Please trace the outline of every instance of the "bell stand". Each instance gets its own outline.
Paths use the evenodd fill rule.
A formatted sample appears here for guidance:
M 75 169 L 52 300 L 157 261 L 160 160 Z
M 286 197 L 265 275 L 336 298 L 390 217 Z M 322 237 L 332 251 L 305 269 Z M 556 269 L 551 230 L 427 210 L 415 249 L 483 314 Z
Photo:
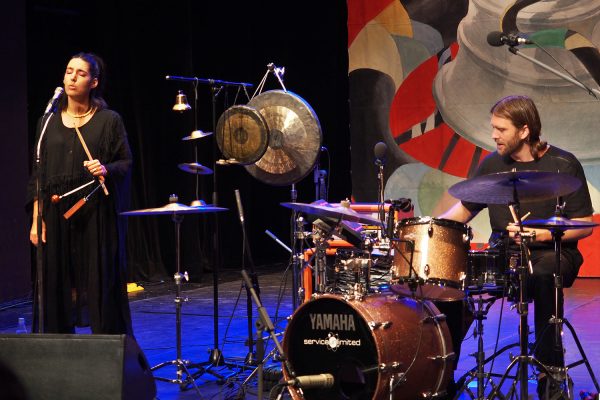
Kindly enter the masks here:
M 210 350 L 209 363 L 214 366 L 221 366 L 225 365 L 222 353 L 219 346 L 219 329 L 218 325 L 219 311 L 219 296 L 218 287 L 219 271 L 221 263 L 220 252 L 220 244 L 219 223 L 218 216 L 215 214 L 215 225 L 213 231 L 213 252 L 214 256 L 213 273 L 213 349 Z M 194 77 L 190 77 L 167 75 L 165 80 L 181 81 L 196 84 L 201 83 L 209 85 L 211 90 L 212 120 L 213 133 L 215 132 L 216 126 L 216 99 L 221 90 L 225 87 L 241 87 L 245 92 L 248 87 L 254 86 L 249 83 L 228 81 L 213 79 L 205 79 Z M 213 185 L 212 202 L 214 206 L 218 206 L 218 198 L 216 145 L 213 148 L 213 158 L 214 162 L 213 169 Z
M 585 364 L 597 392 L 600 392 L 600 387 L 575 330 L 571 324 L 564 316 L 563 308 L 559 302 L 559 296 L 563 287 L 562 278 L 560 271 L 562 246 L 562 237 L 567 228 L 559 226 L 541 226 L 540 224 L 539 228 L 550 230 L 553 239 L 555 250 L 554 293 L 554 315 L 551 317 L 539 336 L 541 338 L 550 329 L 554 329 L 555 341 L 554 351 L 560 360 L 564 355 L 564 351 L 562 338 L 563 334 L 563 324 L 567 326 L 575 342 L 581 357 L 581 359 L 559 368 L 548 367 L 548 368 L 554 380 L 563 382 L 562 386 L 567 392 L 569 391 L 568 370 L 578 365 Z M 564 203 L 560 205 L 560 199 L 556 207 L 556 216 L 559 217 L 563 215 Z M 535 341 L 532 352 L 538 347 L 538 341 Z M 536 227 L 532 225 L 527 226 Z M 570 227 L 574 229 L 577 227 Z

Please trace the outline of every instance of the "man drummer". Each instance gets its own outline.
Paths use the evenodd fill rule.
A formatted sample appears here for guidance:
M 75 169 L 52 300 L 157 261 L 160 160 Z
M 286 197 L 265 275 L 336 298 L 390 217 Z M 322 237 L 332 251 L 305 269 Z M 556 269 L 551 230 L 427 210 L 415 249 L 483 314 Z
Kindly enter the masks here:
M 520 216 L 531 212 L 529 219 L 547 219 L 554 216 L 557 209 L 562 210 L 562 216 L 571 220 L 592 221 L 593 209 L 583 169 L 580 163 L 571 153 L 550 145 L 541 139 L 541 123 L 535 103 L 527 96 L 508 96 L 498 101 L 491 109 L 492 138 L 496 144 L 496 151 L 484 158 L 474 176 L 513 171 L 540 171 L 569 174 L 581 181 L 581 188 L 558 199 L 526 202 L 521 205 Z M 554 287 L 555 257 L 552 233 L 546 229 L 530 229 L 524 226 L 531 255 L 533 271 L 529 277 L 527 291 L 534 304 L 535 333 L 537 345 L 534 357 L 552 371 L 564 366 L 564 355 L 554 350 L 555 334 L 549 326 L 544 330 L 554 313 L 555 291 Z M 487 206 L 492 232 L 490 243 L 501 243 L 507 238 L 511 245 L 519 245 L 521 241 L 520 227 L 515 222 L 508 205 L 487 204 L 459 201 L 439 217 L 466 223 Z M 563 237 L 560 264 L 563 287 L 571 287 L 584 260 L 577 248 L 578 241 L 592 234 L 592 228 L 565 230 Z M 552 394 L 561 393 L 560 385 L 540 372 L 538 376 L 538 395 L 540 399 L 553 398 Z M 558 301 L 562 311 L 563 303 L 563 294 L 560 288 Z M 563 209 L 557 208 L 557 203 L 565 204 Z

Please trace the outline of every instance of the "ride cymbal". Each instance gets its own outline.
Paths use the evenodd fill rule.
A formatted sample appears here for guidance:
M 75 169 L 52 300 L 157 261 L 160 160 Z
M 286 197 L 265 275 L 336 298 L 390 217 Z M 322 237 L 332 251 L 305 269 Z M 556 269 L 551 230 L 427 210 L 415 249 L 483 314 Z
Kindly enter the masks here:
M 454 197 L 464 201 L 491 204 L 507 204 L 514 201 L 527 202 L 547 200 L 571 193 L 578 189 L 581 185 L 581 181 L 570 175 L 562 173 L 539 171 L 509 171 L 480 176 L 457 183 L 450 187 L 447 191 Z M 514 199 L 516 194 L 519 199 Z
M 246 170 L 257 179 L 268 184 L 280 186 L 296 183 L 306 176 L 313 168 L 321 147 L 322 134 L 319 121 L 314 111 L 306 101 L 296 94 L 279 90 L 274 90 L 261 93 L 247 104 L 257 109 L 266 121 L 269 131 L 268 147 L 262 157 L 252 165 L 245 166 Z
M 194 214 L 226 211 L 229 209 L 205 205 L 195 206 L 189 206 L 178 203 L 169 203 L 166 205 L 161 207 L 136 210 L 121 212 L 120 215 L 127 216 L 159 215 L 170 214 Z
M 598 226 L 598 223 L 590 221 L 573 220 L 562 217 L 555 216 L 548 219 L 532 220 L 526 220 L 522 222 L 522 225 L 531 228 L 544 229 L 564 231 L 566 230 L 581 229 L 593 227 Z
M 338 206 L 338 207 L 330 205 L 326 203 L 311 204 L 301 203 L 293 203 L 288 202 L 280 204 L 283 206 L 292 209 L 298 212 L 302 212 L 309 215 L 325 218 L 335 219 L 374 225 L 381 225 L 381 221 L 365 214 L 361 214 L 348 207 Z

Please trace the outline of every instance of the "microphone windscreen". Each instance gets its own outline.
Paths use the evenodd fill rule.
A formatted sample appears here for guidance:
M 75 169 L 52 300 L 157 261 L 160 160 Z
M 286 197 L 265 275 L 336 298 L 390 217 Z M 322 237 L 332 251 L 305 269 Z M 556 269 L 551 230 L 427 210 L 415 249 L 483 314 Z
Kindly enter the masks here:
M 374 147 L 374 152 L 375 158 L 381 160 L 385 158 L 387 150 L 387 145 L 383 142 L 378 142 Z
M 505 34 L 499 31 L 492 31 L 494 32 L 490 32 L 487 36 L 487 43 L 492 46 L 497 47 L 504 45 L 504 40 Z

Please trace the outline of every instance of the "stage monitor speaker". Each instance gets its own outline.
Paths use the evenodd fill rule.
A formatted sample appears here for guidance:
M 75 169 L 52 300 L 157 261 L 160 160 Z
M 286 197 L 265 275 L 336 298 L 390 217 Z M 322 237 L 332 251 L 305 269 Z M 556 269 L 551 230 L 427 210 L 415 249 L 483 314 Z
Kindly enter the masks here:
M 139 400 L 154 399 L 156 395 L 156 386 L 146 358 L 134 339 L 125 335 L 20 334 L 18 335 L 0 335 L 0 362 L 17 376 L 25 390 L 29 400 L 84 399 L 88 400 L 105 399 L 132 399 Z

